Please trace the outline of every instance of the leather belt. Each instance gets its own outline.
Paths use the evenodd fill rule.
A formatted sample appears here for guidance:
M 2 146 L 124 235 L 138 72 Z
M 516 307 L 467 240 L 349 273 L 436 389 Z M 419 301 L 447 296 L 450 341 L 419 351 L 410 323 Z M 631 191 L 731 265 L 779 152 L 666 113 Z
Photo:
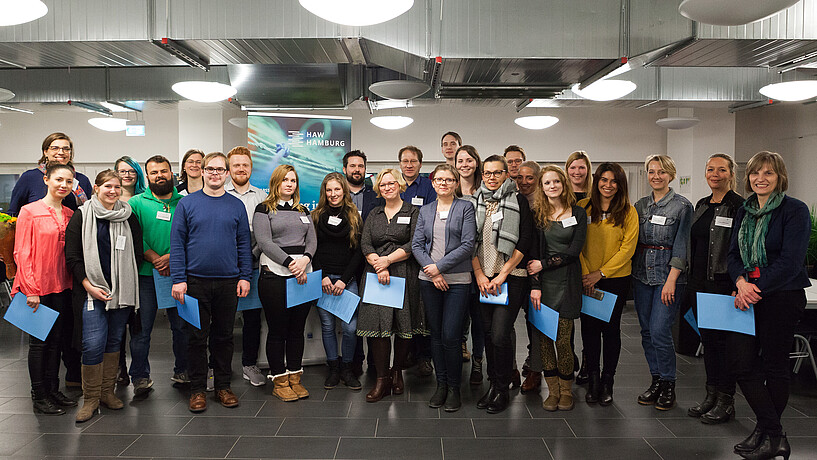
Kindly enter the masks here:
M 673 246 L 658 246 L 650 245 L 638 244 L 638 247 L 644 249 L 665 250 L 671 250 Z

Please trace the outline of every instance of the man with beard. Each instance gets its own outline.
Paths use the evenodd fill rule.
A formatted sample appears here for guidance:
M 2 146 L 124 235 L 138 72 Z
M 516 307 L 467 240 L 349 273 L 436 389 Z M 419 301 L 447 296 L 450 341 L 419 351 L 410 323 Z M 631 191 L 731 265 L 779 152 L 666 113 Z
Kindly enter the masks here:
M 229 165 L 230 181 L 225 187 L 226 192 L 241 200 L 245 207 L 249 222 L 253 255 L 252 265 L 254 270 L 258 268 L 258 258 L 260 251 L 257 247 L 252 227 L 252 217 L 257 206 L 266 198 L 266 194 L 259 188 L 250 184 L 253 165 L 250 149 L 243 146 L 237 146 L 230 150 L 227 156 Z M 261 338 L 261 308 L 242 311 L 243 322 L 242 331 L 243 350 L 242 355 L 242 362 L 243 378 L 248 381 L 254 386 L 263 386 L 266 382 L 266 377 L 257 366 L 258 356 Z M 252 282 L 257 284 L 257 276 Z
M 153 384 L 150 375 L 149 355 L 151 334 L 158 308 L 153 275 L 154 268 L 162 276 L 170 276 L 169 262 L 171 222 L 177 204 L 182 197 L 173 185 L 171 164 L 167 158 L 157 154 L 146 161 L 145 166 L 149 189 L 131 198 L 129 203 L 143 230 L 144 260 L 139 268 L 140 307 L 141 331 L 132 334 L 130 344 L 132 359 L 130 371 L 134 385 L 134 394 L 148 394 Z M 174 373 L 171 380 L 177 383 L 188 383 L 187 336 L 176 308 L 166 309 L 172 332 L 172 347 L 175 358 Z

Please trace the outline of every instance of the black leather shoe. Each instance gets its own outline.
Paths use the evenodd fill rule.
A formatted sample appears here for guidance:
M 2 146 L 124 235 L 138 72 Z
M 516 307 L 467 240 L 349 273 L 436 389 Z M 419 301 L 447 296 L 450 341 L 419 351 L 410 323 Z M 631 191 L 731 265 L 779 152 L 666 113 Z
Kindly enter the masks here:
M 41 399 L 33 399 L 33 410 L 35 414 L 46 415 L 61 415 L 65 414 L 65 410 L 55 404 L 47 398 Z
M 509 395 L 509 391 L 506 387 L 506 389 L 498 389 L 495 396 L 489 403 L 487 409 L 487 413 L 494 414 L 502 412 L 508 407 L 510 400 Z
M 446 399 L 444 406 L 445 412 L 457 412 L 461 407 L 460 387 L 448 387 Z
M 77 401 L 67 396 L 59 391 L 57 391 L 50 394 L 48 398 L 51 402 L 58 406 L 67 407 L 75 407 L 78 405 Z
M 594 404 L 599 402 L 599 398 L 601 389 L 599 372 L 594 371 L 589 373 L 588 384 L 588 388 L 585 397 L 586 402 L 589 404 Z
M 675 387 L 675 381 L 661 381 L 660 386 L 660 390 L 658 398 L 655 403 L 655 408 L 659 410 L 669 410 L 675 407 L 676 402 Z
M 652 383 L 648 389 L 638 396 L 637 400 L 639 404 L 644 405 L 651 405 L 655 404 L 656 400 L 658 399 L 660 387 L 659 383 L 660 381 L 659 376 L 653 375 L 652 378 Z
M 476 407 L 479 409 L 485 409 L 488 407 L 489 403 L 496 395 L 497 390 L 492 381 L 488 390 L 478 401 Z
M 760 460 L 773 459 L 781 456 L 785 459 L 788 460 L 791 453 L 791 449 L 785 434 L 778 436 L 766 436 L 762 443 L 754 450 L 748 453 L 740 453 L 739 455 L 748 460 Z
M 601 406 L 608 406 L 613 403 L 613 386 L 614 380 L 612 375 L 604 375 L 601 379 L 601 385 L 600 392 L 598 397 L 598 401 Z
M 430 408 L 441 408 L 446 401 L 446 399 L 448 392 L 448 388 L 446 384 L 437 383 L 437 388 L 435 392 L 430 399 L 428 404 Z
M 726 393 L 718 392 L 715 406 L 700 418 L 701 422 L 707 424 L 718 424 L 727 422 L 734 417 L 735 412 L 734 401 L 734 397 Z
M 715 386 L 711 385 L 706 385 L 706 396 L 704 400 L 699 404 L 688 409 L 688 415 L 691 417 L 700 417 L 705 414 L 709 412 L 715 406 L 717 399 L 717 392 Z
M 745 439 L 739 443 L 734 446 L 734 453 L 738 454 L 747 453 L 751 452 L 759 447 L 762 443 L 765 437 L 765 433 L 756 425 L 752 433 Z

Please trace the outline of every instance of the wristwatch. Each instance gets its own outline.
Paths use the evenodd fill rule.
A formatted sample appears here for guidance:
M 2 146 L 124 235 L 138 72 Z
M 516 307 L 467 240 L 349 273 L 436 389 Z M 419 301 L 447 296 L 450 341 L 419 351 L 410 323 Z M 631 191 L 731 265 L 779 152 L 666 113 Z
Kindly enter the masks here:
M 601 278 L 604 279 L 606 278 L 606 276 L 600 269 L 599 271 L 601 275 Z

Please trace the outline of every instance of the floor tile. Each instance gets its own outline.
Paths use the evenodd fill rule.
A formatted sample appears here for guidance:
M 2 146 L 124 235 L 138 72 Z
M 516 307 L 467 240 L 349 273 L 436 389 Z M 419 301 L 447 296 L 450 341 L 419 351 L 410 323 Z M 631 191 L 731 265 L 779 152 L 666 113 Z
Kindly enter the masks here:
M 440 418 L 442 409 L 435 409 L 429 408 L 427 403 L 417 402 L 387 401 L 382 401 L 375 403 L 360 402 L 351 402 L 351 408 L 348 415 L 349 418 L 375 418 L 390 419 L 425 418 Z
M 377 428 L 377 437 L 463 437 L 474 438 L 475 436 L 473 427 L 470 419 L 380 419 Z
M 339 442 L 339 437 L 278 437 L 272 438 L 264 437 L 242 436 L 229 453 L 228 458 L 264 458 L 287 459 L 333 459 Z
M 165 413 L 166 415 L 177 416 L 220 417 L 253 417 L 257 415 L 265 403 L 264 401 L 241 401 L 239 407 L 229 408 L 223 407 L 217 400 L 213 398 L 212 393 L 208 393 L 207 400 L 207 409 L 203 412 L 194 414 L 189 411 L 189 403 L 187 400 L 178 402 L 169 408 Z
M 42 436 L 40 433 L 33 432 L 21 433 L 13 433 L 2 431 L 0 431 L 0 456 L 9 456 L 23 448 L 24 446 Z
M 667 438 L 658 439 L 652 438 L 646 438 L 646 440 L 664 460 L 683 460 L 692 459 L 733 460 L 739 457 L 733 453 L 733 445 L 741 441 L 744 437 L 692 439 L 688 438 L 671 439 Z
M 173 417 L 151 416 L 117 417 L 113 417 L 106 415 L 96 420 L 94 424 L 87 428 L 84 432 L 89 433 L 109 434 L 130 433 L 168 435 L 175 435 L 192 420 L 192 417 Z
M 128 448 L 140 435 L 128 435 L 86 434 L 44 434 L 26 445 L 15 453 L 15 455 L 43 456 L 53 454 L 82 457 L 91 456 L 117 456 Z
M 277 434 L 280 436 L 323 436 L 338 437 L 343 436 L 366 437 L 374 437 L 377 423 L 377 419 L 358 419 L 334 418 L 308 418 L 290 417 L 285 419 Z
M 445 460 L 502 459 L 518 456 L 512 453 L 517 453 L 525 458 L 546 459 L 551 458 L 543 439 L 469 439 L 453 438 L 442 440 Z
M 88 430 L 103 417 L 95 417 L 91 420 L 82 424 L 77 424 L 73 415 L 69 414 L 58 416 L 49 416 L 29 414 L 12 414 L 0 422 L 0 433 L 78 433 Z
M 223 458 L 228 454 L 238 439 L 238 436 L 190 436 L 168 435 L 143 435 L 122 453 L 123 456 L 147 456 L 151 457 L 158 456 L 184 458 L 218 457 Z
M 572 419 L 567 421 L 568 424 L 578 438 L 595 437 L 618 438 L 639 438 L 648 436 L 659 437 L 673 437 L 673 433 L 668 429 L 657 419 L 632 419 L 624 421 L 608 419 Z
M 677 437 L 682 438 L 715 438 L 722 437 L 739 438 L 743 439 L 754 430 L 755 423 L 751 419 L 743 417 L 739 417 L 727 423 L 715 425 L 709 425 L 701 423 L 698 419 L 689 417 L 685 419 L 681 418 L 675 419 L 662 419 L 661 423 Z M 645 433 L 644 437 L 650 437 L 651 435 Z
M 356 438 L 342 437 L 336 458 L 345 459 L 368 459 L 375 458 L 412 460 L 417 459 L 442 459 L 442 439 L 437 437 L 425 438 Z
M 574 437 L 574 434 L 570 427 L 565 420 L 561 419 L 515 419 L 501 420 L 473 419 L 473 424 L 477 438 L 512 438 L 516 437 L 523 438 L 527 437 L 534 438 L 541 438 L 545 436 L 554 437 Z
M 455 412 L 446 412 L 440 408 L 440 417 L 444 419 L 449 418 L 467 418 L 478 419 L 482 418 L 493 419 L 530 419 L 531 415 L 527 405 L 521 402 L 512 402 L 506 410 L 497 414 L 489 414 L 486 410 L 477 408 L 475 402 L 471 402 L 467 404 L 463 403 L 461 409 Z M 518 397 L 515 401 L 519 401 Z
M 225 435 L 248 436 L 275 436 L 282 424 L 284 418 L 241 417 L 230 420 L 230 423 L 225 423 L 225 420 L 215 417 L 195 417 L 187 423 L 179 433 L 181 435 Z
M 313 400 L 302 400 L 291 402 L 285 402 L 275 399 L 267 400 L 257 417 L 347 417 L 349 413 L 351 402 L 328 402 Z
M 567 460 L 601 458 L 608 460 L 630 460 L 635 459 L 642 460 L 653 459 L 660 460 L 660 456 L 653 450 L 645 440 L 639 439 L 581 438 L 546 438 L 545 442 L 554 460 Z

